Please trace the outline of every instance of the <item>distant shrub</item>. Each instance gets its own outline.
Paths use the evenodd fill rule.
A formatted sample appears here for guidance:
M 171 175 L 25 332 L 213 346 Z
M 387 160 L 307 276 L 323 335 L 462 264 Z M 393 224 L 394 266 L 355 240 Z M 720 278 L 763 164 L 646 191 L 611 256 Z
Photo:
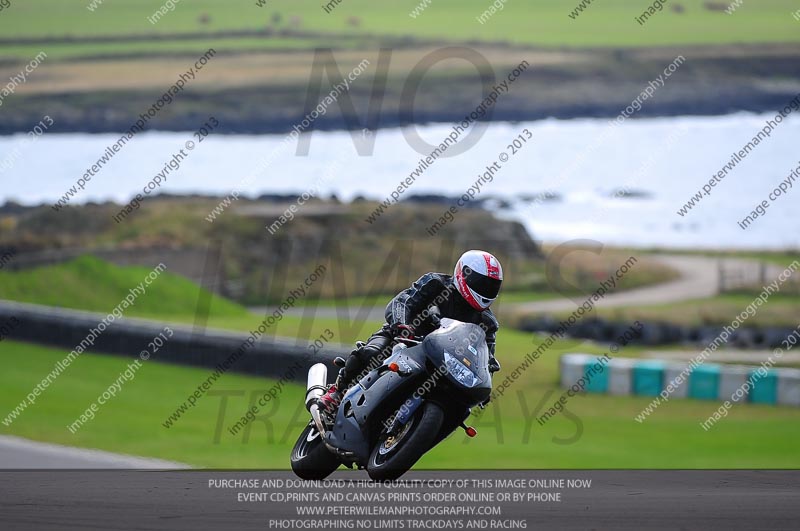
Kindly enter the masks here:
M 729 3 L 724 2 L 706 1 L 708 2 L 704 2 L 704 6 L 707 10 L 712 11 L 723 12 L 729 7 Z

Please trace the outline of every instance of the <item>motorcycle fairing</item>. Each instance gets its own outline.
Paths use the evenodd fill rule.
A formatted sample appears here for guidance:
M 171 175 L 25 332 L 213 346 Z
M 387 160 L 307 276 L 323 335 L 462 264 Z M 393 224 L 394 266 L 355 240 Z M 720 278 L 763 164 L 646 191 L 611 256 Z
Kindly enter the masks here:
M 379 418 L 388 415 L 386 403 L 401 402 L 403 397 L 411 394 L 425 377 L 425 351 L 420 345 L 412 348 L 397 350 L 383 362 L 385 366 L 393 362 L 398 363 L 406 373 L 405 377 L 384 369 L 382 375 L 378 369 L 371 371 L 346 393 L 336 415 L 334 426 L 327 434 L 328 443 L 347 455 L 354 456 L 356 461 L 366 463 L 369 458 L 371 437 L 363 435 L 364 427 L 372 426 Z
M 487 399 L 491 393 L 492 385 L 491 374 L 488 369 L 489 353 L 485 338 L 485 333 L 479 325 L 446 319 L 442 319 L 440 328 L 427 336 L 423 341 L 422 345 L 431 364 L 436 367 L 447 367 L 446 358 L 454 358 L 475 376 L 477 383 L 471 387 L 466 386 L 459 382 L 450 370 L 446 371 L 448 380 L 470 398 L 472 405 L 476 405 Z

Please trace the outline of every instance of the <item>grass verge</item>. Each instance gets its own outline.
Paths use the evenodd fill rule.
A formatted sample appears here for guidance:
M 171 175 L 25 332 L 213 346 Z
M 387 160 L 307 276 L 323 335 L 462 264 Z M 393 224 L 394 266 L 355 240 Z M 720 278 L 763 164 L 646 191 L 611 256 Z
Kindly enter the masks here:
M 698 425 L 716 409 L 717 403 L 675 399 L 663 405 L 641 425 L 633 419 L 650 400 L 645 397 L 576 396 L 567 403 L 567 412 L 540 426 L 535 419 L 542 403 L 553 403 L 561 392 L 557 387 L 557 360 L 560 353 L 579 351 L 599 354 L 603 350 L 594 345 L 559 342 L 529 370 L 475 424 L 481 434 L 472 441 L 459 432 L 424 457 L 418 468 L 796 468 L 800 463 L 794 442 L 800 434 L 800 411 L 794 408 L 739 405 L 708 434 Z M 51 442 L 180 461 L 201 467 L 224 468 L 287 468 L 289 451 L 308 416 L 302 407 L 303 388 L 293 384 L 246 430 L 234 437 L 225 431 L 271 384 L 271 380 L 229 373 L 197 405 L 169 430 L 161 424 L 208 374 L 204 369 L 181 367 L 150 360 L 114 400 L 102 407 L 96 418 L 73 435 L 65 428 L 114 381 L 130 360 L 121 357 L 85 354 L 9 427 L 0 425 L 0 432 Z M 0 377 L 0 403 L 4 409 L 12 409 L 65 352 L 23 343 L 5 341 L 0 344 L 0 355 L 13 360 Z M 501 335 L 498 353 L 507 375 L 534 345 L 529 335 L 507 330 Z M 283 325 L 300 328 L 288 317 Z M 635 356 L 639 351 L 627 350 L 620 355 Z M 487 456 L 476 461 L 474 455 Z

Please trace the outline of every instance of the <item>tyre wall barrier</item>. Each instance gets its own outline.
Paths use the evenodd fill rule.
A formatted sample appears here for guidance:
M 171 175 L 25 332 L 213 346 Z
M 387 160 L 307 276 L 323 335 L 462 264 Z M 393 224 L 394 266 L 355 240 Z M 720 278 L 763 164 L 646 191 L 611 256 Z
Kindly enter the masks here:
M 781 368 L 764 370 L 757 367 L 736 365 L 708 364 L 697 365 L 693 370 L 688 364 L 645 359 L 613 358 L 600 373 L 588 374 L 589 368 L 597 365 L 598 357 L 576 353 L 561 356 L 559 364 L 561 388 L 570 388 L 583 377 L 585 382 L 584 392 L 655 397 L 666 391 L 669 397 L 724 401 L 731 400 L 733 395 L 741 390 L 747 397 L 736 400 L 762 404 L 800 406 L 800 369 Z
M 147 320 L 124 318 L 115 321 L 100 334 L 85 352 L 137 357 L 168 325 L 175 333 L 150 359 L 160 362 L 214 368 L 226 361 L 244 344 L 248 342 L 249 333 L 210 329 L 196 330 L 191 326 Z M 78 346 L 105 316 L 95 313 L 4 301 L 0 303 L 0 323 L 14 322 L 6 338 L 64 348 L 66 355 Z M 336 370 L 332 363 L 334 357 L 346 355 L 350 349 L 338 344 L 327 344 L 316 354 L 306 345 L 282 339 L 265 338 L 254 342 L 228 369 L 233 372 L 305 382 L 308 367 L 320 361 L 328 366 L 329 374 Z M 262 318 L 253 314 L 254 329 L 260 324 Z M 292 371 L 293 366 L 300 368 Z
M 671 344 L 677 344 L 697 346 L 704 346 L 713 341 L 722 333 L 724 327 L 707 325 L 693 327 L 655 321 L 643 321 L 641 330 L 637 337 L 632 338 L 628 343 L 649 346 Z M 795 328 L 783 327 L 740 327 L 731 333 L 727 343 L 731 348 L 752 349 L 772 349 L 781 347 L 784 340 L 794 332 Z M 635 323 L 617 323 L 599 319 L 585 319 L 566 329 L 566 336 L 579 339 L 587 339 L 605 343 L 613 342 L 627 331 Z M 559 329 L 559 320 L 545 316 L 522 318 L 516 327 L 522 331 L 551 334 Z

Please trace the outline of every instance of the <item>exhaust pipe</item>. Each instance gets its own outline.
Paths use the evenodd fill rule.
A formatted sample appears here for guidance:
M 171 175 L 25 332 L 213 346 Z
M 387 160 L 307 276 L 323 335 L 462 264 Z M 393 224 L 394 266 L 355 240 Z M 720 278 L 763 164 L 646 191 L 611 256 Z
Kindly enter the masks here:
M 307 392 L 305 400 L 305 408 L 310 411 L 310 408 L 318 399 L 324 395 L 328 388 L 327 385 L 327 365 L 320 363 L 314 365 L 309 369 L 307 381 Z
M 316 401 L 327 392 L 328 388 L 327 379 L 327 365 L 320 363 L 313 365 L 309 370 L 307 381 L 307 392 L 305 402 L 305 406 L 311 415 L 313 422 L 321 436 L 324 444 L 334 455 L 338 455 L 347 458 L 352 458 L 354 454 L 347 452 L 343 452 L 330 444 L 326 437 L 327 429 Z

